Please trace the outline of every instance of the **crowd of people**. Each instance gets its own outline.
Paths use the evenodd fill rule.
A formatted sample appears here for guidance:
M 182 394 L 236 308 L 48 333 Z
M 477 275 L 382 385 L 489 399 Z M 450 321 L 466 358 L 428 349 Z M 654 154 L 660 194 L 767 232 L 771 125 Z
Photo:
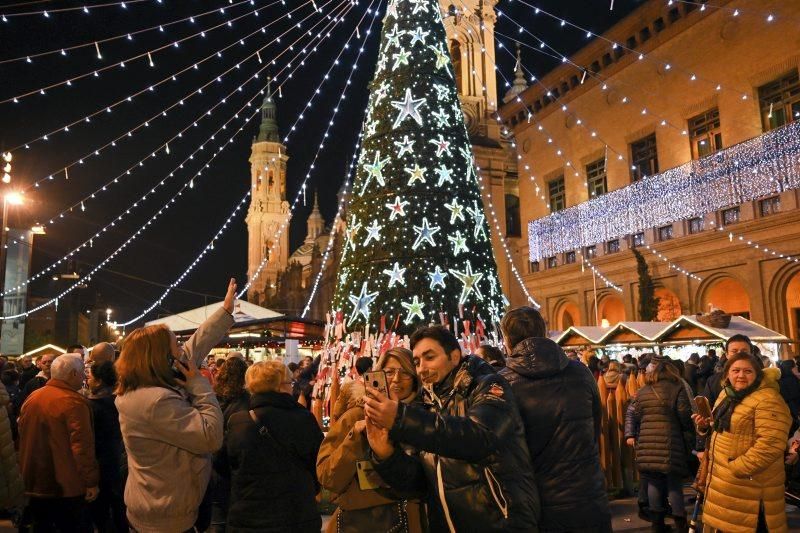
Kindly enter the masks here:
M 504 346 L 486 345 L 467 355 L 452 332 L 443 326 L 423 326 L 410 336 L 407 348 L 392 347 L 377 359 L 358 357 L 332 397 L 325 434 L 312 406 L 321 358 L 305 358 L 297 365 L 274 361 L 251 362 L 237 351 L 219 359 L 208 355 L 231 327 L 236 283 L 231 279 L 224 303 L 183 346 L 165 325 L 146 326 L 129 333 L 119 352 L 104 342 L 87 351 L 77 345 L 64 355 L 0 362 L 0 508 L 14 513 L 21 531 L 100 532 L 319 532 L 323 526 L 318 503 L 323 488 L 337 507 L 326 528 L 331 532 L 503 531 L 593 533 L 612 532 L 609 495 L 638 493 L 640 514 L 657 531 L 666 531 L 669 516 L 678 532 L 689 527 L 683 487 L 693 479 L 703 505 L 703 523 L 706 531 L 787 531 L 784 497 L 785 472 L 799 470 L 800 439 L 792 439 L 800 412 L 800 371 L 792 359 L 774 367 L 745 336 L 732 336 L 721 353 L 693 354 L 686 363 L 655 354 L 596 357 L 592 352 L 566 352 L 548 337 L 546 323 L 537 310 L 526 306 L 509 311 L 499 324 Z

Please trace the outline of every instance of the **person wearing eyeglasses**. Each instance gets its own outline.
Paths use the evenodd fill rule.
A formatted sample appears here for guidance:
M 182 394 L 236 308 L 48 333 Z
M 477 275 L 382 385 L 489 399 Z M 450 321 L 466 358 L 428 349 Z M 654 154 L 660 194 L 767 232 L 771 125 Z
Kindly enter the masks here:
M 424 519 L 421 515 L 419 501 L 407 499 L 385 486 L 381 479 L 373 473 L 369 445 L 365 433 L 364 393 L 366 388 L 363 382 L 354 382 L 346 384 L 331 414 L 335 419 L 321 446 L 317 461 L 317 472 L 322 486 L 334 493 L 334 501 L 338 506 L 327 528 L 327 532 L 394 531 L 404 520 L 408 527 L 403 531 L 416 532 L 424 531 Z M 384 353 L 379 360 L 375 369 L 385 371 L 390 399 L 409 404 L 417 398 L 420 386 L 410 351 L 403 348 L 393 348 Z

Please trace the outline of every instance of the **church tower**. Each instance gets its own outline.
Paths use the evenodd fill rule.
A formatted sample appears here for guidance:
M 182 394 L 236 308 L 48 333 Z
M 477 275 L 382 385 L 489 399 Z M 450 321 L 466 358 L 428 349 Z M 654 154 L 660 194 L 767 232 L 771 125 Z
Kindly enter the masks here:
M 257 277 L 248 290 L 247 298 L 250 302 L 261 304 L 274 293 L 278 274 L 286 269 L 289 255 L 289 236 L 288 225 L 278 237 L 277 235 L 282 224 L 288 221 L 289 205 L 286 199 L 286 171 L 288 159 L 286 148 L 281 142 L 276 116 L 276 106 L 269 86 L 261 108 L 261 122 L 258 135 L 252 144 L 250 157 L 251 171 L 251 201 L 246 220 L 249 235 L 248 256 L 248 279 L 252 279 L 264 259 L 268 260 Z
M 315 191 L 313 207 L 307 221 L 307 234 L 304 242 L 307 244 L 312 244 L 316 241 L 317 237 L 323 234 L 325 230 L 325 222 L 319 210 L 318 197 L 318 193 Z

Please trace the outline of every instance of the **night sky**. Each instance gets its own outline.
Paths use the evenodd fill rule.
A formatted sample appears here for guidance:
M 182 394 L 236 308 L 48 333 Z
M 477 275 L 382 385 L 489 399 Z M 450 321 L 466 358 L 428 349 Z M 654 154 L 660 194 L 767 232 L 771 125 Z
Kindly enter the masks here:
M 31 275 L 36 274 L 106 225 L 168 175 L 195 150 L 204 146 L 138 207 L 75 256 L 78 272 L 87 273 L 148 221 L 225 143 L 224 149 L 174 204 L 92 279 L 91 284 L 101 295 L 100 305 L 114 309 L 114 319 L 124 321 L 144 311 L 188 267 L 242 198 L 250 184 L 249 148 L 258 130 L 258 117 L 247 122 L 231 144 L 226 142 L 257 106 L 245 108 L 212 142 L 207 139 L 250 100 L 259 105 L 269 75 L 282 87 L 277 111 L 282 135 L 288 133 L 370 3 L 314 0 L 327 13 L 350 9 L 344 22 L 334 27 L 303 1 L 149 0 L 120 6 L 55 13 L 58 8 L 93 5 L 89 2 L 3 2 L 0 14 L 47 10 L 51 14 L 11 17 L 0 23 L 0 62 L 90 42 L 80 49 L 20 61 L 0 63 L 0 101 L 125 61 L 125 68 L 116 66 L 82 79 L 0 105 L 0 150 L 14 149 L 12 189 L 25 191 L 26 205 L 10 208 L 10 227 L 48 221 L 73 204 L 79 204 L 36 237 Z M 291 245 L 296 248 L 305 236 L 305 220 L 312 205 L 312 190 L 319 190 L 322 214 L 329 222 L 336 212 L 336 196 L 352 156 L 377 52 L 381 18 L 376 19 L 370 36 L 365 31 L 373 17 L 367 14 L 350 45 L 291 134 L 289 142 L 288 198 L 291 203 L 306 173 L 311 172 L 306 205 L 301 202 L 291 225 Z M 241 210 L 221 240 L 178 288 L 206 295 L 175 291 L 147 319 L 214 302 L 223 296 L 227 277 L 234 276 L 244 284 L 247 265 L 245 210 Z M 641 4 L 641 0 L 617 0 L 611 12 L 607 0 L 526 0 L 530 3 L 600 33 Z M 517 1 L 503 0 L 496 6 L 560 51 L 571 54 L 587 42 L 584 32 L 560 25 Z M 365 49 L 314 170 L 308 170 L 361 45 Z M 559 61 L 526 48 L 522 62 L 539 77 L 552 69 Z M 66 286 L 47 275 L 32 283 L 32 295 L 52 297 Z M 330 28 L 330 37 L 319 42 L 316 53 L 301 51 L 313 38 L 294 26 L 303 19 L 302 30 Z M 120 105 L 43 140 L 28 142 L 122 100 Z M 513 80 L 513 56 L 497 49 L 497 60 L 503 74 Z M 93 42 L 153 27 L 157 29 L 99 45 L 101 60 Z M 516 36 L 516 25 L 500 16 L 498 31 Z M 104 149 L 99 148 L 146 121 L 150 124 Z M 118 176 L 118 182 L 80 204 L 82 199 Z M 69 180 L 64 179 L 63 167 L 83 157 L 85 162 L 69 168 Z M 182 137 L 169 142 L 169 155 L 160 146 L 188 126 Z M 234 91 L 209 117 L 203 113 Z M 177 48 L 171 43 L 205 30 L 205 34 L 180 42 Z M 152 54 L 153 68 L 147 56 L 129 59 L 166 45 Z M 497 77 L 500 96 L 506 91 L 502 77 Z M 149 120 L 182 99 L 185 103 Z M 522 41 L 536 45 L 532 36 L 521 36 Z M 31 185 L 52 174 L 38 189 Z M 210 81 L 201 94 L 188 95 Z M 263 64 L 251 56 L 258 48 Z M 165 24 L 193 16 L 194 21 Z M 147 88 L 164 79 L 168 80 L 151 91 Z M 502 37 L 503 44 L 513 50 L 513 43 Z M 219 58 L 213 54 L 232 44 Z M 212 55 L 195 70 L 192 65 Z M 188 68 L 173 81 L 169 76 Z M 272 40 L 288 30 L 278 44 Z M 129 102 L 124 98 L 143 90 Z M 281 17 L 292 9 L 292 18 Z

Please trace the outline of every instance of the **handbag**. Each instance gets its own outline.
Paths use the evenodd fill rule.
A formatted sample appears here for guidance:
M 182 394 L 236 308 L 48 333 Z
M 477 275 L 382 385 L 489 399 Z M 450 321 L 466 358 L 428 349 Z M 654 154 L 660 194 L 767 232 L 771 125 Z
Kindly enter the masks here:
M 391 504 L 387 504 L 369 508 L 350 511 L 346 511 L 340 507 L 336 519 L 337 533 L 345 533 L 369 531 L 376 531 L 376 524 L 385 523 L 392 524 L 384 533 L 409 533 L 409 522 L 406 499 Z

